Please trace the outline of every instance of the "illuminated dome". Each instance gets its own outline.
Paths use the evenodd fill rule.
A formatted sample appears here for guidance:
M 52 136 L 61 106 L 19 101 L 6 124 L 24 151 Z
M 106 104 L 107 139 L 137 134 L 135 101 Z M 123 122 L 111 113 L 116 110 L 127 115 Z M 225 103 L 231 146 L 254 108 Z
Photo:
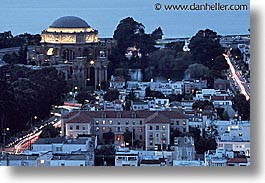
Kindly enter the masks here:
M 66 16 L 59 18 L 52 23 L 48 28 L 42 32 L 42 38 L 41 43 L 62 44 L 82 44 L 93 43 L 98 42 L 98 31 L 89 26 L 86 21 L 78 17 L 72 16 Z
M 65 16 L 63 17 L 62 17 L 54 21 L 50 26 L 52 28 L 85 28 L 90 27 L 85 20 L 82 19 L 78 17 L 72 16 Z

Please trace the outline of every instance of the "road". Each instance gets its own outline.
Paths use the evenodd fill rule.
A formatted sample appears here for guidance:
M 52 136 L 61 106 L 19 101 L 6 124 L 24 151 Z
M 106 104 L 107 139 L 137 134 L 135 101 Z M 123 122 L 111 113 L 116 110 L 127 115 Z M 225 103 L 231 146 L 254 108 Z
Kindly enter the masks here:
M 30 149 L 32 143 L 33 143 L 38 140 L 39 136 L 47 126 L 52 124 L 55 127 L 60 127 L 61 123 L 61 120 L 57 120 L 60 118 L 52 116 L 45 124 L 44 124 L 38 127 L 35 127 L 33 131 L 8 144 L 6 148 L 3 151 L 5 152 L 17 154 L 21 154 L 26 150 Z
M 230 68 L 230 69 L 232 76 L 233 79 L 238 87 L 239 87 L 240 93 L 244 95 L 247 101 L 248 100 L 250 99 L 250 85 L 247 83 L 246 82 L 241 75 L 240 72 L 236 69 L 235 68 L 228 55 L 224 54 L 224 56 Z

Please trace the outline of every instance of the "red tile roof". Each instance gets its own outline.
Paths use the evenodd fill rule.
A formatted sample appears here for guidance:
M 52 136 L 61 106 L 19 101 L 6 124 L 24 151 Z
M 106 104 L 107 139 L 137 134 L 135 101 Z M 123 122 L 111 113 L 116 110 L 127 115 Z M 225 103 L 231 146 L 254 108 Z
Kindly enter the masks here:
M 73 112 L 69 112 L 72 114 L 68 114 L 64 116 L 65 122 L 68 123 L 88 122 L 93 120 L 95 118 L 140 118 L 145 119 L 148 121 L 157 122 L 155 123 L 162 122 L 167 122 L 171 120 L 169 119 L 188 119 L 188 116 L 183 113 L 184 112 L 178 111 L 80 111 L 79 114 L 75 111 Z
M 145 119 L 145 122 L 148 123 L 169 123 L 170 121 L 170 119 L 164 115 L 160 113 L 158 111 L 156 112 L 150 116 Z
M 247 163 L 247 158 L 230 158 L 232 159 L 228 159 L 228 163 Z
M 211 100 L 232 100 L 233 98 L 233 96 L 213 96 L 212 95 Z

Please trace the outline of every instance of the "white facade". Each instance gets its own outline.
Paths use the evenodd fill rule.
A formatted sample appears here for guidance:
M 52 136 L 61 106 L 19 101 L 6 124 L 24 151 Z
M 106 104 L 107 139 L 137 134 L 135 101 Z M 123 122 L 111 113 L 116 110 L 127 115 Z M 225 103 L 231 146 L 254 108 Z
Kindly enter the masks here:
M 138 166 L 139 160 L 138 152 L 123 148 L 121 148 L 117 150 L 115 154 L 115 166 Z
M 66 134 L 64 134 L 68 137 L 70 137 L 74 138 L 78 137 L 79 134 L 91 134 L 91 124 L 89 123 L 73 123 L 75 124 L 69 123 L 71 124 L 67 123 L 65 124 L 66 130 Z

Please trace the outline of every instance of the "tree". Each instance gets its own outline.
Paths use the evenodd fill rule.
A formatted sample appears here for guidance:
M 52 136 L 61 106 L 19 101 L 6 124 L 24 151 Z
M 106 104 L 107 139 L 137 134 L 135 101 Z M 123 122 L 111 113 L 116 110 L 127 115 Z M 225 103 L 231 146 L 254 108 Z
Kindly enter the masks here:
M 213 103 L 207 100 L 202 101 L 198 100 L 199 101 L 195 101 L 192 105 L 192 107 L 195 111 L 195 109 L 198 110 L 203 109 L 201 110 L 210 109 L 214 109 Z
M 1 81 L 0 87 L 1 86 L 0 90 L 1 96 L 4 96 L 5 100 L 0 99 L 1 114 L 0 116 L 2 120 L 4 125 L 6 125 L 11 129 L 12 133 L 15 133 L 27 129 L 30 125 L 34 116 L 38 116 L 38 119 L 42 119 L 50 115 L 50 112 L 52 108 L 52 105 L 62 105 L 62 96 L 64 95 L 66 88 L 66 83 L 63 74 L 59 72 L 54 68 L 46 68 L 39 70 L 33 70 L 23 67 L 12 65 L 7 65 L 5 72 L 11 75 L 7 85 L 6 81 Z M 0 68 L 0 72 L 2 72 L 2 68 Z
M 180 131 L 176 128 L 175 129 L 171 128 L 170 131 L 170 144 L 173 145 L 174 145 L 174 141 L 175 137 L 184 137 L 185 134 Z
M 110 132 L 103 133 L 103 139 L 106 145 L 107 144 L 113 144 L 114 142 L 115 135 L 114 134 L 112 131 L 108 131 Z
M 179 102 L 183 99 L 183 95 L 179 94 L 175 95 L 177 94 L 170 94 L 166 97 L 169 99 L 169 102 L 178 101 Z
M 126 143 L 129 143 L 131 147 L 133 144 L 132 140 L 135 139 L 135 133 L 130 131 L 127 129 L 126 130 L 123 135 L 124 139 L 125 144 Z
M 183 52 L 183 48 L 185 44 L 185 42 L 183 41 L 179 41 L 181 42 L 172 42 L 165 45 L 165 48 L 168 48 L 172 50 L 176 51 L 176 53 L 181 52 Z
M 199 79 L 206 78 L 207 76 L 210 72 L 209 68 L 201 64 L 196 63 L 194 64 L 189 65 L 188 69 L 185 71 L 185 75 L 188 77 L 192 78 L 193 79 Z
M 157 50 L 151 53 L 148 60 L 149 65 L 148 63 L 147 69 L 150 73 L 150 78 L 152 78 L 156 76 L 159 77 L 163 77 L 167 79 L 169 78 L 174 79 L 183 79 L 184 73 L 185 71 L 192 62 L 190 54 L 185 52 L 176 52 L 178 51 L 170 48 L 165 48 L 167 49 L 163 49 Z
M 39 137 L 42 138 L 52 138 L 57 137 L 60 133 L 60 128 L 56 128 L 52 125 L 48 125 L 43 131 L 40 135 Z
M 202 138 L 197 141 L 195 141 L 195 147 L 196 153 L 201 154 L 202 154 L 207 151 L 210 150 L 216 150 L 217 146 L 216 140 L 213 138 Z
M 197 140 L 201 139 L 201 132 L 199 128 L 193 127 L 189 127 L 189 133 L 192 134 L 193 138 L 194 136 L 194 141 L 199 141 Z
M 109 101 L 114 101 L 114 100 L 119 98 L 119 91 L 116 89 L 112 90 L 108 90 L 103 96 L 104 100 Z
M 244 120 L 250 120 L 250 100 L 246 100 L 245 96 L 242 94 L 239 94 L 235 95 L 235 96 L 232 101 L 232 106 L 235 111 L 237 111 L 239 116 L 241 116 L 241 119 Z
M 79 92 L 78 92 L 75 98 L 78 102 L 78 103 L 83 104 L 86 102 L 87 99 L 88 101 L 93 103 L 94 100 L 95 102 L 95 97 L 94 97 L 90 94 L 87 92 L 81 91 Z
M 214 59 L 219 55 L 222 55 L 224 51 L 224 48 L 220 45 L 219 40 L 220 42 L 220 37 L 217 33 L 212 30 L 208 29 L 204 29 L 206 30 L 201 30 L 196 33 L 196 35 L 191 38 L 189 46 L 188 46 L 192 55 L 193 59 L 196 63 L 202 64 L 209 68 L 210 69 L 212 69 Z
M 28 46 L 26 45 L 22 46 L 21 45 L 19 52 L 18 51 L 19 57 L 19 63 L 23 64 L 27 64 L 27 58 Z
M 214 63 L 212 69 L 218 71 L 226 70 L 229 69 L 229 65 L 228 65 L 226 60 L 224 56 L 223 55 L 219 55 L 215 58 Z
M 243 58 L 243 54 L 241 52 L 239 48 L 234 48 L 236 49 L 232 49 L 230 52 L 231 56 L 236 60 L 241 60 Z
M 161 27 L 156 28 L 151 34 L 151 37 L 155 40 L 162 39 L 163 35 L 164 35 L 162 30 Z
M 116 40 L 117 40 L 117 46 L 121 53 L 125 53 L 125 50 L 129 47 L 135 46 L 136 40 L 140 38 L 137 38 L 145 33 L 144 29 L 145 29 L 144 25 L 141 23 L 136 22 L 132 17 L 128 17 L 122 20 L 121 20 L 119 24 L 114 32 L 113 38 Z
M 220 119 L 225 120 L 227 121 L 231 119 L 230 118 L 227 111 L 224 111 L 222 115 L 222 118 Z

